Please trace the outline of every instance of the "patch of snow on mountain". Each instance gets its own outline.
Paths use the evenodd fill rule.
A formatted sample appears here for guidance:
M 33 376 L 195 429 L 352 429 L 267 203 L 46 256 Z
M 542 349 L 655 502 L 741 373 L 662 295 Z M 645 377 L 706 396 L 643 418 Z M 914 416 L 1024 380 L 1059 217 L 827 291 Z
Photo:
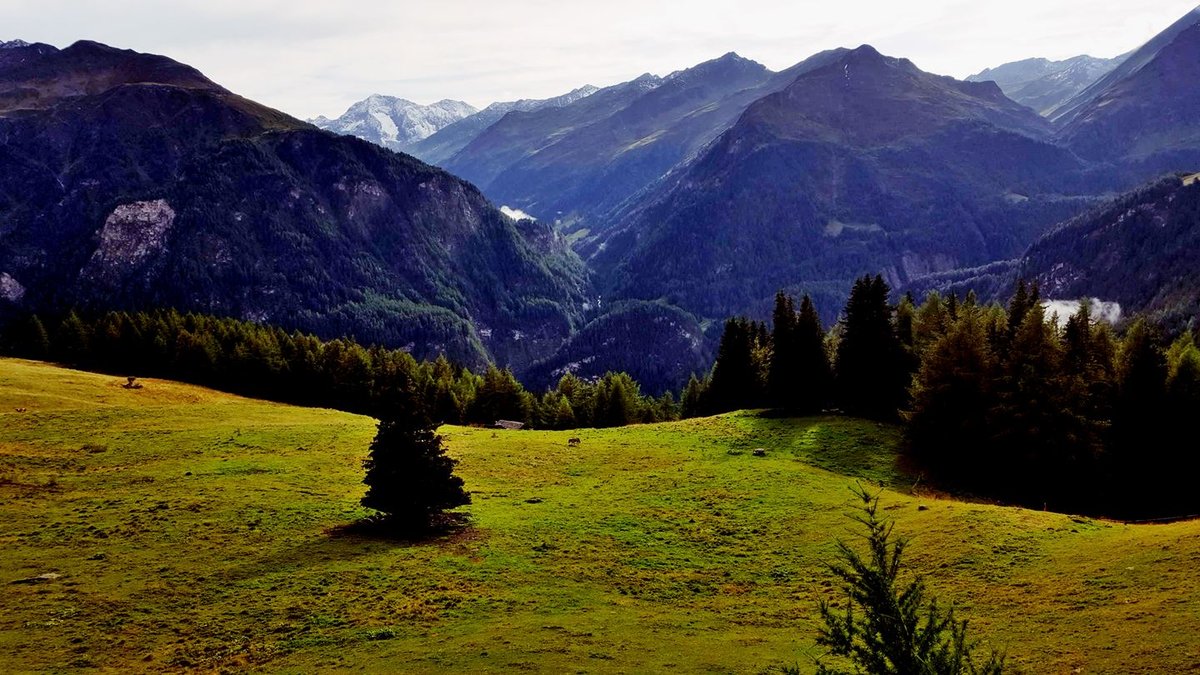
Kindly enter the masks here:
M 380 129 L 380 138 L 385 144 L 397 142 L 399 138 L 399 129 L 393 119 L 383 111 L 379 110 L 371 110 L 369 114 L 373 118 L 378 122 Z M 356 122 L 354 126 L 361 126 L 362 122 Z
M 536 220 L 535 217 L 519 209 L 510 207 L 506 205 L 502 205 L 500 208 L 501 213 L 513 220 L 516 221 L 527 219 L 532 220 Z

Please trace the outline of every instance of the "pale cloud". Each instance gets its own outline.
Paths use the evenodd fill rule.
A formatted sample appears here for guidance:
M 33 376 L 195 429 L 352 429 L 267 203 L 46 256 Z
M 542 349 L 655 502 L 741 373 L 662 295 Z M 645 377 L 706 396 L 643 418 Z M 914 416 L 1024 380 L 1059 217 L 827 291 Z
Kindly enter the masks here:
M 1089 303 L 1090 315 L 1094 321 L 1102 321 L 1115 325 L 1121 318 L 1121 307 L 1119 303 L 1101 300 L 1097 298 L 1083 300 Z M 1081 304 L 1080 300 L 1071 301 L 1061 300 L 1048 300 L 1041 302 L 1047 317 L 1055 317 L 1059 326 L 1065 326 L 1070 317 L 1077 313 Z
M 369 93 L 385 93 L 423 102 L 456 97 L 479 107 L 495 100 L 557 95 L 587 83 L 601 86 L 627 80 L 647 71 L 662 75 L 733 50 L 780 70 L 822 49 L 872 44 L 887 54 L 908 57 L 924 69 L 960 77 L 1003 62 L 1034 56 L 1063 58 L 1083 53 L 1110 57 L 1136 47 L 1194 7 L 1195 0 L 1012 0 L 1002 3 L 950 0 L 899 3 L 892 0 L 861 0 L 836 3 L 807 0 L 608 0 L 588 3 L 559 0 L 441 0 L 433 2 L 362 0 L 350 4 L 319 0 L 0 0 L 0 39 L 22 38 L 64 46 L 80 38 L 167 55 L 195 66 L 234 91 L 302 117 L 337 114 Z

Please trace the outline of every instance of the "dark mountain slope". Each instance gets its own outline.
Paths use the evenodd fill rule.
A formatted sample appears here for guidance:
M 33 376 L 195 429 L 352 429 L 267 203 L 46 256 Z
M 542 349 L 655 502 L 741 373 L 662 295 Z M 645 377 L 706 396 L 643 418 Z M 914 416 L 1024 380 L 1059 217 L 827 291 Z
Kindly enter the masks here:
M 1200 311 L 1200 182 L 1192 177 L 1165 179 L 1128 194 L 1103 207 L 1064 223 L 1033 244 L 1019 262 L 1015 275 L 1039 282 L 1043 297 L 1062 299 L 1093 297 L 1120 304 L 1124 313 L 1145 312 L 1167 319 L 1193 317 Z
M 1130 180 L 1144 180 L 1164 172 L 1190 170 L 1200 164 L 1200 87 L 1195 86 L 1200 80 L 1200 23 L 1196 23 L 1180 32 L 1135 71 L 1113 82 L 1095 95 L 1094 99 L 1078 108 L 1076 114 L 1061 128 L 1060 139 L 1083 158 L 1119 165 L 1118 172 Z
M 924 73 L 907 61 L 885 57 L 864 46 L 800 76 L 783 91 L 761 99 L 691 165 L 673 175 L 643 207 L 630 211 L 592 259 L 610 292 L 619 298 L 663 298 L 703 317 L 720 317 L 763 304 L 777 288 L 794 286 L 840 296 L 856 274 L 881 269 L 896 283 L 916 275 L 1014 256 L 1048 225 L 1074 212 L 1078 204 L 1057 194 L 1081 166 L 1071 154 L 1047 142 L 1052 130 L 1043 118 L 1005 97 L 994 83 L 967 83 Z
M 1122 60 L 1121 64 L 1106 75 L 1085 89 L 1057 110 L 1050 118 L 1057 124 L 1066 125 L 1080 115 L 1082 111 L 1117 83 L 1135 74 L 1156 58 L 1161 51 L 1173 42 L 1182 33 L 1200 22 L 1200 7 L 1197 7 L 1144 45 Z
M 481 187 L 496 200 L 544 217 L 578 214 L 589 224 L 592 218 L 614 207 L 658 177 L 717 135 L 713 129 L 724 129 L 756 97 L 754 90 L 771 76 L 762 65 L 730 54 L 667 77 L 660 85 L 630 101 L 628 105 L 606 117 L 588 121 L 542 147 L 535 148 Z
M 452 157 L 490 127 L 511 112 L 531 112 L 547 108 L 556 108 L 571 104 L 598 91 L 597 87 L 586 85 L 560 96 L 548 99 L 525 99 L 514 101 L 495 103 L 470 116 L 446 126 L 430 136 L 406 148 L 405 151 L 430 164 L 441 165 Z
M 118 86 L 148 83 L 169 84 L 174 87 L 224 94 L 230 93 L 212 82 L 197 70 L 162 56 L 141 54 L 128 50 L 119 50 L 91 41 L 79 41 L 67 49 L 59 50 L 43 43 L 0 50 L 0 111 L 46 108 L 67 97 L 97 95 Z
M 529 155 L 547 146 L 576 129 L 612 115 L 628 106 L 632 101 L 661 84 L 661 78 L 647 74 L 629 82 L 605 88 L 569 105 L 527 111 L 514 111 L 507 114 L 442 165 L 447 170 L 468 180 L 487 192 L 487 186 L 508 168 Z
M 581 264 L 554 233 L 533 223 L 515 224 L 497 212 L 475 188 L 442 171 L 354 138 L 338 137 L 226 92 L 189 68 L 164 59 L 82 42 L 67 49 L 6 59 L 0 66 L 0 93 L 36 88 L 40 95 L 10 102 L 0 117 L 0 283 L 9 306 L 43 311 L 75 305 L 99 308 L 169 306 L 273 322 L 330 335 L 353 334 L 363 341 L 412 346 L 420 356 L 442 351 L 476 364 L 489 357 L 518 366 L 548 356 L 572 330 L 587 288 Z
M 526 385 L 534 388 L 554 385 L 567 372 L 586 379 L 600 377 L 611 370 L 629 373 L 642 387 L 644 393 L 659 395 L 667 391 L 679 392 L 692 374 L 704 374 L 711 366 L 717 335 L 707 336 L 695 317 L 677 308 L 659 303 L 635 301 L 615 305 L 586 325 L 549 359 L 535 365 L 525 373 Z
M 510 113 L 442 165 L 477 184 L 495 201 L 517 207 L 538 217 L 559 221 L 568 231 L 585 230 L 578 235 L 590 240 L 614 220 L 609 214 L 640 199 L 642 192 L 684 161 L 692 157 L 730 126 L 753 101 L 788 85 L 801 71 L 825 63 L 835 52 L 822 54 L 782 73 L 773 73 L 756 63 L 731 53 L 661 79 L 648 77 L 600 91 L 574 104 L 528 114 Z
M 1171 325 L 1186 323 L 1200 311 L 1200 183 L 1195 175 L 1161 179 L 1121 196 L 1057 226 L 1033 243 L 1021 257 L 972 269 L 966 269 L 919 278 L 905 288 L 920 296 L 931 290 L 963 296 L 973 290 L 982 301 L 1008 301 L 1019 278 L 1038 282 L 1043 298 L 1066 301 L 1089 297 L 1120 304 L 1122 314 L 1146 313 Z

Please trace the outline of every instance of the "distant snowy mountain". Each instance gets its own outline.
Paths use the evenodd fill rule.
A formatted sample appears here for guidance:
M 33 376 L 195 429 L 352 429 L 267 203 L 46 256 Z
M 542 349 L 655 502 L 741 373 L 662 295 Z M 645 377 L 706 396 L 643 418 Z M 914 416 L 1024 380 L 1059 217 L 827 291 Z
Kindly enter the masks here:
M 1129 55 L 1124 55 L 1111 59 L 1104 59 L 1083 55 L 1060 61 L 1053 61 L 1042 58 L 1033 58 L 1001 65 L 968 77 L 967 81 L 977 82 L 994 81 L 1008 97 L 1047 116 L 1053 115 L 1063 104 L 1117 67 Z
M 446 99 L 429 105 L 421 105 L 405 99 L 375 94 L 353 105 L 341 116 L 332 120 L 323 116 L 308 121 L 323 129 L 346 135 L 352 135 L 394 150 L 403 150 L 410 145 L 426 138 L 448 125 L 477 113 L 475 108 L 464 102 Z

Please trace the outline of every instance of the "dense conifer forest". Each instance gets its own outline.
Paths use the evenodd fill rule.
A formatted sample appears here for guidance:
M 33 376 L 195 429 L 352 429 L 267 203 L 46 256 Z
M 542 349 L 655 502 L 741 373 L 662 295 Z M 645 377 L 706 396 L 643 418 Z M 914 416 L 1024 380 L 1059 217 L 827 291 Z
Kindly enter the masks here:
M 822 340 L 805 297 L 799 316 L 791 310 L 792 299 L 778 296 L 773 333 L 763 324 L 736 318 L 727 322 L 715 365 L 708 379 L 693 378 L 682 397 L 684 415 L 713 414 L 746 407 L 771 407 L 802 413 L 834 408 L 850 415 L 904 424 L 907 457 L 936 486 L 1032 507 L 1134 518 L 1179 517 L 1200 513 L 1191 480 L 1200 466 L 1200 454 L 1190 439 L 1190 416 L 1200 409 L 1200 352 L 1190 329 L 1169 343 L 1159 327 L 1140 318 L 1125 323 L 1121 332 L 1091 316 L 1088 302 L 1064 321 L 1045 313 L 1037 287 L 1020 282 L 1007 307 L 932 293 L 917 307 L 911 296 L 889 305 L 887 284 L 879 276 L 858 279 L 839 323 Z
M 491 424 L 499 420 L 514 421 L 535 428 L 605 427 L 678 418 L 677 407 L 670 393 L 656 399 L 642 395 L 637 383 L 625 373 L 610 373 L 588 380 L 566 374 L 555 386 L 538 396 L 526 389 L 509 370 L 492 366 L 478 374 L 443 357 L 420 362 L 404 350 L 363 346 L 349 339 L 321 340 L 313 336 L 245 321 L 169 311 L 132 313 L 114 312 L 84 317 L 74 311 L 53 322 L 35 315 L 9 320 L 2 333 L 5 353 L 36 359 L 47 359 L 77 367 L 131 376 L 176 379 L 244 395 L 295 404 L 333 408 L 388 419 L 396 407 L 417 406 L 435 423 Z

